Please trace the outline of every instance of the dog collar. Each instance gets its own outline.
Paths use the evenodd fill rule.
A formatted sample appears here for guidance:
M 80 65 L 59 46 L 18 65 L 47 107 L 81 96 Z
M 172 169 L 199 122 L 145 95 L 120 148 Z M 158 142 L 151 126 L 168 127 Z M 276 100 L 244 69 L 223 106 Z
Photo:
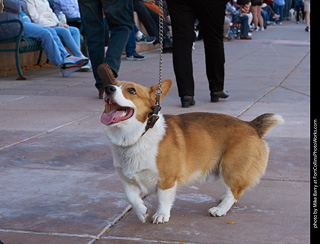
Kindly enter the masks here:
M 152 107 L 152 112 L 148 115 L 147 126 L 146 124 L 145 130 L 142 135 L 143 136 L 149 129 L 153 128 L 155 124 L 158 120 L 159 119 L 159 115 L 158 115 L 161 109 L 161 108 L 160 104 L 157 104 Z

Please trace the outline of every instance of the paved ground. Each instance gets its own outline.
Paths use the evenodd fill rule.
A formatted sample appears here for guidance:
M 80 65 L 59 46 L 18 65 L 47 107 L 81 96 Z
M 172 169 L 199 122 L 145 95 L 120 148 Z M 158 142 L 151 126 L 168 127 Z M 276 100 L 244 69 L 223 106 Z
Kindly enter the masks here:
M 209 103 L 209 92 L 205 73 L 203 43 L 197 41 L 194 53 L 194 74 L 196 82 L 196 106 L 189 109 L 181 109 L 175 86 L 163 102 L 162 113 L 179 113 L 195 111 L 204 111 L 224 113 L 246 120 L 250 120 L 265 112 L 279 113 L 287 122 L 271 130 L 265 138 L 271 150 L 269 163 L 266 174 L 259 185 L 247 191 L 226 216 L 219 218 L 208 217 L 207 210 L 216 205 L 224 190 L 221 182 L 183 187 L 178 191 L 169 224 L 154 225 L 149 222 L 141 224 L 130 208 L 119 179 L 113 167 L 110 144 L 104 134 L 100 118 L 104 106 L 103 101 L 98 99 L 91 73 L 76 73 L 67 78 L 62 78 L 58 68 L 49 66 L 24 72 L 28 80 L 16 81 L 16 72 L 9 72 L 7 77 L 0 77 L 0 240 L 6 244 L 40 244 L 123 243 L 127 244 L 170 243 L 309 243 L 310 209 L 309 201 L 310 169 L 309 163 L 310 69 L 310 37 L 302 24 L 298 25 L 293 22 L 284 22 L 283 26 L 270 26 L 265 32 L 255 32 L 252 41 L 237 40 L 225 43 L 226 59 L 226 73 L 225 86 L 231 95 L 227 100 L 215 104 Z M 150 86 L 158 82 L 158 51 L 146 52 L 147 60 L 143 62 L 123 61 L 118 80 L 129 80 Z M 171 54 L 165 54 L 163 77 L 174 79 Z M 156 209 L 156 196 L 149 196 L 144 200 L 152 215 Z

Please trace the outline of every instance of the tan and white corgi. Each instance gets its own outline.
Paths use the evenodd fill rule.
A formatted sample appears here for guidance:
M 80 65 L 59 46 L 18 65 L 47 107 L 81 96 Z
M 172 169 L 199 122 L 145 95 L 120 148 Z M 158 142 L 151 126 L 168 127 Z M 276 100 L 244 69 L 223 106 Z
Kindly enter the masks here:
M 271 114 L 263 114 L 250 122 L 246 122 L 228 115 L 209 113 L 189 113 L 178 115 L 159 115 L 159 119 L 155 124 L 153 128 L 146 131 L 148 116 L 152 111 L 152 107 L 155 103 L 156 92 L 158 85 L 148 88 L 132 82 L 116 81 L 106 87 L 105 109 L 101 118 L 101 122 L 106 125 L 106 133 L 112 143 L 112 149 L 114 165 L 122 179 L 127 197 L 135 210 L 140 221 L 145 222 L 149 212 L 140 196 L 141 192 L 146 193 L 157 193 L 158 199 L 158 208 L 153 217 L 153 223 L 164 223 L 169 221 L 171 208 L 173 204 L 177 188 L 181 186 L 198 182 L 205 182 L 209 177 L 222 178 L 226 188 L 226 193 L 221 203 L 216 207 L 209 208 L 209 214 L 213 216 L 223 216 L 242 195 L 245 189 L 258 183 L 266 168 L 268 159 L 268 150 L 267 143 L 261 138 L 270 128 L 283 122 L 282 116 Z M 161 99 L 168 93 L 172 85 L 172 80 L 164 80 L 162 84 L 162 92 Z

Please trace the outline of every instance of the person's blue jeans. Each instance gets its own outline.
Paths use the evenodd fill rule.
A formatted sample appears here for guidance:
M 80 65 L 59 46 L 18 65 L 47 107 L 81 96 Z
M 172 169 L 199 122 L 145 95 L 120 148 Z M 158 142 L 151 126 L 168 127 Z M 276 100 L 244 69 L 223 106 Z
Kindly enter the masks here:
M 69 26 L 69 29 L 62 27 L 52 27 L 56 32 L 62 39 L 66 47 L 69 49 L 73 56 L 80 57 L 83 55 L 80 48 L 80 32 L 78 28 L 77 27 Z
M 274 3 L 274 11 L 275 13 L 280 15 L 279 20 L 281 23 L 283 20 L 283 12 L 284 6 L 280 6 Z
M 55 30 L 49 27 L 44 27 L 38 24 L 34 23 L 32 23 L 30 18 L 28 16 L 24 16 L 26 17 L 23 17 L 23 21 L 25 30 L 24 35 L 26 37 L 31 37 L 41 41 L 41 45 L 42 47 L 45 51 L 46 55 L 50 62 L 57 66 L 61 65 L 63 63 L 64 57 L 65 57 L 69 54 L 64 47 L 59 37 L 55 31 Z
M 283 17 L 285 18 L 289 17 L 289 10 L 291 9 L 292 1 L 293 0 L 285 0 L 285 3 L 283 13 Z
M 98 90 L 104 89 L 101 81 L 97 73 L 97 67 L 102 63 L 107 63 L 114 72 L 115 77 L 117 78 L 120 67 L 122 53 L 125 47 L 134 24 L 133 11 L 133 5 L 132 0 L 117 0 L 119 1 L 111 0 L 79 0 L 79 7 L 82 21 L 86 35 L 90 58 L 96 83 L 95 85 Z M 109 44 L 106 56 L 104 55 L 105 37 L 105 31 L 102 10 L 102 8 L 107 19 L 111 35 L 109 40 Z
M 263 24 L 264 26 L 262 27 L 267 28 L 268 13 L 266 11 L 262 10 L 261 13 L 261 15 L 263 19 Z
M 139 30 L 137 26 L 136 25 L 135 23 L 134 26 L 134 27 L 131 32 L 129 36 L 128 41 L 126 47 L 126 54 L 130 56 L 135 54 L 136 52 L 136 34 Z
M 241 35 L 248 35 L 249 29 L 248 20 L 248 16 L 246 15 L 241 15 L 243 16 L 239 16 L 239 20 L 241 24 Z

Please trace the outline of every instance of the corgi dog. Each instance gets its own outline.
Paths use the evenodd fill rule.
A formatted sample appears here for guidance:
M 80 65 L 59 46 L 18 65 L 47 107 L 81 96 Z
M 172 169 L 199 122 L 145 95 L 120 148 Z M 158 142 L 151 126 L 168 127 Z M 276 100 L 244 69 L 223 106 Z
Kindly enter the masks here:
M 269 150 L 267 144 L 262 138 L 270 128 L 284 122 L 281 116 L 273 114 L 264 114 L 248 122 L 227 115 L 212 113 L 203 113 L 199 112 L 176 115 L 166 115 L 158 114 L 159 118 L 152 128 L 146 130 L 149 114 L 152 114 L 152 107 L 155 103 L 155 98 L 158 85 L 148 88 L 132 82 L 114 81 L 106 85 L 105 108 L 101 117 L 101 121 L 105 126 L 106 135 L 111 140 L 114 165 L 122 180 L 127 198 L 133 207 L 139 219 L 142 223 L 146 222 L 148 215 L 148 211 L 141 197 L 141 193 L 147 194 L 156 193 L 158 197 L 158 209 L 151 219 L 154 224 L 169 222 L 170 216 L 170 211 L 172 207 L 177 189 L 182 186 L 199 182 L 206 182 L 208 178 L 222 179 L 226 187 L 226 193 L 220 204 L 207 210 L 211 216 L 218 217 L 225 215 L 232 206 L 242 195 L 245 189 L 258 183 L 260 179 L 266 170 Z M 169 79 L 161 82 L 162 93 L 160 100 L 168 93 L 173 82 Z

